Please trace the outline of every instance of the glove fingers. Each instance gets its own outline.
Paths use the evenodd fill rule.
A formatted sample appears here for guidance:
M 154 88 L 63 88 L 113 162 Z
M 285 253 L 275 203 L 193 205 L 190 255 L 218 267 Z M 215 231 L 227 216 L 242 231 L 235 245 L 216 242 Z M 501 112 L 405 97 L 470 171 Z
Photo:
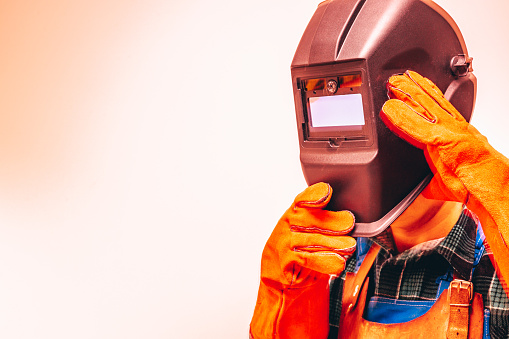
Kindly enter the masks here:
M 336 253 L 342 255 L 349 255 L 355 251 L 356 241 L 354 238 L 347 236 L 330 236 L 312 233 L 300 233 L 296 232 L 291 235 L 290 248 L 295 251 L 304 252 L 317 252 L 326 251 Z
M 390 98 L 398 99 L 404 102 L 425 119 L 431 122 L 435 122 L 437 119 L 436 115 L 431 113 L 441 109 L 440 108 L 439 104 L 414 81 L 406 74 L 396 75 L 390 77 L 387 84 L 388 94 Z
M 353 228 L 355 219 L 352 213 L 348 211 L 344 211 L 334 212 L 336 211 L 306 209 L 296 208 L 289 221 L 291 230 L 295 232 L 318 233 L 329 235 L 343 235 L 349 233 Z
M 427 94 L 444 110 L 457 120 L 460 121 L 466 121 L 463 117 L 456 109 L 444 96 L 442 92 L 433 82 L 417 73 L 412 71 L 408 71 L 404 74 L 415 83 Z
M 344 270 L 346 262 L 346 259 L 342 256 L 334 252 L 321 251 L 319 252 L 298 252 L 300 259 L 300 263 L 301 267 L 304 267 L 313 271 L 329 275 L 334 275 L 338 274 Z
M 384 104 L 380 113 L 381 118 L 387 127 L 400 137 L 415 146 L 423 149 L 425 144 L 433 144 L 435 140 L 434 125 L 427 117 L 423 116 L 421 112 L 416 111 L 405 102 L 395 99 L 391 99 Z
M 296 206 L 312 208 L 322 208 L 326 206 L 329 202 L 331 198 L 332 193 L 332 189 L 329 184 L 328 184 L 322 182 L 315 184 L 308 187 L 294 199 L 294 205 Z

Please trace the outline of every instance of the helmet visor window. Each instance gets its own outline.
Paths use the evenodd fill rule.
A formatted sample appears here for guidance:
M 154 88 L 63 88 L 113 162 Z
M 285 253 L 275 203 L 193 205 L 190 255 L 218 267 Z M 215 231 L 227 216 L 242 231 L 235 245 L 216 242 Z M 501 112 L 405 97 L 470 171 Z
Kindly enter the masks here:
M 365 125 L 362 97 L 361 93 L 352 94 L 317 97 L 313 97 L 309 98 L 310 116 L 311 127 L 328 127 L 359 126 Z

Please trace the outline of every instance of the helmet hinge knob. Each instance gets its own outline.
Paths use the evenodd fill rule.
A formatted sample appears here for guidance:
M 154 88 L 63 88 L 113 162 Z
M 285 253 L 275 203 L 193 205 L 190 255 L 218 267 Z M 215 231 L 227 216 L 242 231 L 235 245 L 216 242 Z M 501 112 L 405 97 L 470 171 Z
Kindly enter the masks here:
M 460 77 L 465 76 L 470 72 L 472 71 L 472 64 L 473 58 L 468 56 L 464 54 L 461 54 L 454 56 L 451 60 L 450 64 L 451 70 L 456 76 Z

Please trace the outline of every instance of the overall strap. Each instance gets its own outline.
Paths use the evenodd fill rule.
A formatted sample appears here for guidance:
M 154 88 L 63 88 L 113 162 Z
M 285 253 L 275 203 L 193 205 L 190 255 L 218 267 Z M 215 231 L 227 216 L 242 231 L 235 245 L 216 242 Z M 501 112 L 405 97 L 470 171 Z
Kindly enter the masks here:
M 357 273 L 347 273 L 347 277 L 343 295 L 347 298 L 344 303 L 347 307 L 351 308 L 356 306 L 360 292 L 361 291 L 367 276 L 380 250 L 380 245 L 373 243 L 370 248 L 363 261 Z
M 451 282 L 449 287 L 450 299 L 450 315 L 447 332 L 447 338 L 467 339 L 469 330 L 470 316 L 472 311 L 471 306 L 472 300 L 474 295 L 472 282 L 463 280 L 456 279 Z M 482 311 L 482 305 L 480 310 L 475 311 Z
M 482 303 L 473 302 L 474 294 L 474 288 L 472 282 L 458 279 L 455 278 L 449 285 L 450 297 L 450 316 L 447 334 L 447 338 L 467 338 L 469 333 L 469 324 L 472 329 L 472 326 L 471 322 L 480 322 L 480 314 L 484 307 L 483 307 Z M 481 258 L 485 250 L 484 242 L 485 236 L 478 222 L 476 236 L 474 260 L 470 278 L 473 279 L 473 273 Z

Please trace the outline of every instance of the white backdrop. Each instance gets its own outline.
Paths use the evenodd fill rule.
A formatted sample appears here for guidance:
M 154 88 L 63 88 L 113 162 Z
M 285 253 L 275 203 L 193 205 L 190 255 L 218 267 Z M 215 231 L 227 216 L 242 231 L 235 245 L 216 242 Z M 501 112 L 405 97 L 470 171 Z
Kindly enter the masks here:
M 0 338 L 245 338 L 256 298 L 261 250 L 276 221 L 305 184 L 300 171 L 289 67 L 298 41 L 319 0 L 204 1 L 116 0 L 0 1 L 0 261 Z M 507 98 L 509 71 L 504 61 L 509 52 L 508 1 L 440 0 L 440 4 L 453 16 L 464 33 L 478 79 L 479 93 L 473 122 L 501 152 L 509 156 Z

